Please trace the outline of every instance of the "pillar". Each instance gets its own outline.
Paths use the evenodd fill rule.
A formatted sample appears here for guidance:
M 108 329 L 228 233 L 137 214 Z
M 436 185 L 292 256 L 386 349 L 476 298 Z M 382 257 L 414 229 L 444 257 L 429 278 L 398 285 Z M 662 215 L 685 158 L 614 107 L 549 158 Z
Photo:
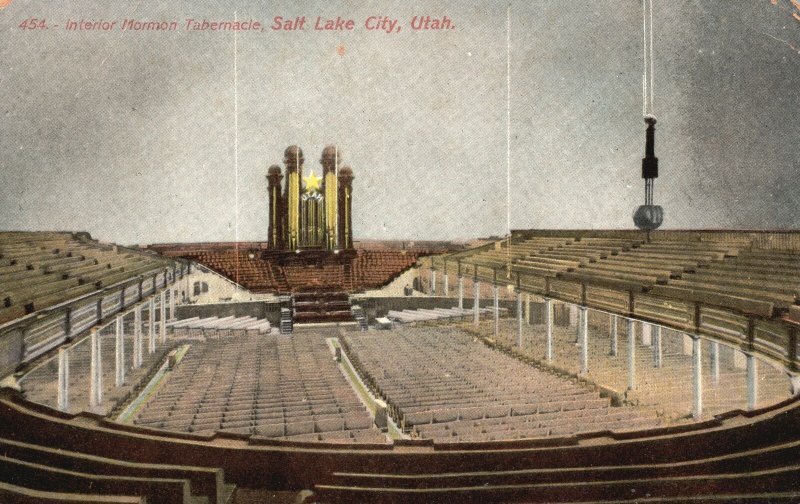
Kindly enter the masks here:
M 464 306 L 464 287 L 463 276 L 458 275 L 458 308 L 462 310 L 463 310 Z
M 652 325 L 645 322 L 641 322 L 641 338 L 643 346 L 652 346 Z
M 445 271 L 443 274 L 443 295 L 445 296 L 449 296 L 449 276 Z
M 159 327 L 160 341 L 162 344 L 166 342 L 166 290 L 162 290 L 159 300 L 160 314 Z
M 435 297 L 436 293 L 436 270 L 432 269 L 430 271 L 430 295 Z
M 610 355 L 616 357 L 618 354 L 618 316 L 611 314 L 610 317 Z
M 569 316 L 569 322 L 570 326 L 575 328 L 575 344 L 579 343 L 579 333 L 580 329 L 579 318 L 579 313 L 578 306 L 574 304 L 568 304 Z
M 480 316 L 479 315 L 480 284 L 476 279 L 473 283 L 474 285 L 474 299 L 473 304 L 474 320 L 474 324 L 477 326 L 479 323 Z
M 124 319 L 123 315 L 117 315 L 115 323 L 116 328 L 115 349 L 115 386 L 119 387 L 123 385 L 125 381 L 125 358 L 124 335 Z
M 59 348 L 58 355 L 58 394 L 57 398 L 58 404 L 58 409 L 61 411 L 67 411 L 69 407 L 69 349 L 63 346 Z
M 588 309 L 584 306 L 579 307 L 579 329 L 580 351 L 580 374 L 587 374 L 589 370 L 588 363 Z
M 352 182 L 354 178 L 352 169 L 348 166 L 344 166 L 339 170 L 338 177 L 338 213 L 339 241 L 341 249 L 352 249 L 353 245 L 352 236 L 353 236 L 352 227 Z
M 525 307 L 525 318 L 527 325 L 531 325 L 532 324 L 531 317 L 531 301 L 530 294 L 526 294 Z
M 516 301 L 517 327 L 518 331 L 517 338 L 517 345 L 519 349 L 522 349 L 523 343 L 523 304 L 522 295 L 518 290 L 516 293 Z
M 628 318 L 627 321 L 627 327 L 628 353 L 627 357 L 628 373 L 628 390 L 636 390 L 636 364 L 635 360 L 636 340 L 635 320 Z
M 715 386 L 719 383 L 720 371 L 720 347 L 718 342 L 714 341 L 710 345 L 710 356 L 711 376 L 712 382 Z
M 143 357 L 142 324 L 142 312 L 141 305 L 138 305 L 134 310 L 134 334 L 133 357 L 133 367 L 138 369 L 142 365 Z
M 270 248 L 274 250 L 284 250 L 284 204 L 281 192 L 281 181 L 283 177 L 281 169 L 278 165 L 271 165 L 268 170 L 267 177 L 268 181 L 269 209 L 268 242 Z
M 552 300 L 549 298 L 544 298 L 545 316 L 546 340 L 546 348 L 545 357 L 547 361 L 552 361 L 553 357 L 553 313 Z
M 176 301 L 177 289 L 170 289 L 169 313 L 171 322 L 176 320 Z
M 753 410 L 757 408 L 758 394 L 757 384 L 758 380 L 758 373 L 757 360 L 755 356 L 751 354 L 746 354 L 746 370 L 747 392 L 747 410 Z
M 91 355 L 90 366 L 90 407 L 96 407 L 102 404 L 102 357 L 101 338 L 95 327 L 91 332 L 90 343 L 91 347 L 90 351 Z
M 651 326 L 651 331 L 653 350 L 653 355 L 654 361 L 653 363 L 655 368 L 662 368 L 663 362 L 662 348 L 661 329 L 659 326 L 655 326 Z
M 154 298 L 150 298 L 148 305 L 148 336 L 149 340 L 148 353 L 153 354 L 156 348 L 155 329 L 155 303 Z
M 568 304 L 569 320 L 569 325 L 576 328 L 576 332 L 577 334 L 578 320 L 579 315 L 578 312 L 578 306 L 573 304 Z
M 338 180 L 337 175 L 341 154 L 336 145 L 328 145 L 323 150 L 320 162 L 323 168 L 323 186 L 324 200 L 326 248 L 329 250 L 337 250 L 340 246 L 340 240 L 338 236 L 338 219 L 339 215 L 338 208 Z
M 495 285 L 493 287 L 493 301 L 494 323 L 494 337 L 497 338 L 499 334 L 499 286 Z
M 302 150 L 298 146 L 294 145 L 286 149 L 284 155 L 284 162 L 286 165 L 287 179 L 286 188 L 284 199 L 286 206 L 287 225 L 286 236 L 287 245 L 290 250 L 297 250 L 299 246 L 300 235 L 301 231 L 300 227 L 301 191 L 302 169 L 304 161 Z
M 695 420 L 702 418 L 703 410 L 703 405 L 702 394 L 703 390 L 702 377 L 702 340 L 696 336 L 692 336 L 692 378 L 693 400 L 692 415 Z

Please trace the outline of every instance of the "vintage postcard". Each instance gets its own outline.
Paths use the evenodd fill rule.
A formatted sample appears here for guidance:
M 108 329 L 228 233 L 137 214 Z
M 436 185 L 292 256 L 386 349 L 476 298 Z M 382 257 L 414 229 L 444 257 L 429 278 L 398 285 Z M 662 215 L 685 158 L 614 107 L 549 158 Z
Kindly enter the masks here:
M 0 503 L 252 504 L 257 503 L 800 503 L 800 0 L 424 0 L 317 1 L 195 0 L 0 0 Z

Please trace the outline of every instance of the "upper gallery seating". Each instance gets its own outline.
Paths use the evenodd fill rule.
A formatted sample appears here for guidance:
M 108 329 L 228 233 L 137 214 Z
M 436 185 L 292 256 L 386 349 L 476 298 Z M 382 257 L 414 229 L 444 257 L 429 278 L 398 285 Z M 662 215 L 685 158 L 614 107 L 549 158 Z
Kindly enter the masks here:
M 172 261 L 153 255 L 107 245 L 102 245 L 83 236 L 69 233 L 39 232 L 2 232 L 0 238 L 0 323 L 85 295 L 144 273 L 172 265 Z
M 730 257 L 723 261 L 710 262 L 688 271 L 676 279 L 672 279 L 663 286 L 653 286 L 652 293 L 664 295 L 707 298 L 712 297 L 723 305 L 729 305 L 736 302 L 736 298 L 771 304 L 775 310 L 786 311 L 797 305 L 800 294 L 800 253 L 752 249 L 739 251 L 737 257 Z
M 446 256 L 444 260 L 496 269 L 511 266 L 511 270 L 520 274 L 580 283 L 618 290 L 649 293 L 664 297 L 699 302 L 769 318 L 797 309 L 800 292 L 796 279 L 800 272 L 800 251 L 759 249 L 749 240 L 738 237 L 692 239 L 671 239 L 668 232 L 663 232 L 658 240 L 647 242 L 640 238 L 608 238 L 587 233 L 576 237 L 540 236 L 525 239 L 517 238 L 495 242 L 495 248 L 483 248 Z
M 350 358 L 380 395 L 386 399 L 398 423 L 415 437 L 430 438 L 438 442 L 475 442 L 566 435 L 607 429 L 618 430 L 651 428 L 661 425 L 653 410 L 628 407 L 612 408 L 608 399 L 578 384 L 532 367 L 504 354 L 492 350 L 457 328 L 441 327 L 434 329 L 417 327 L 404 329 L 391 333 L 350 335 L 345 338 L 345 347 Z
M 339 370 L 325 341 L 319 334 L 298 334 L 289 337 L 272 335 L 247 335 L 203 342 L 194 342 L 165 384 L 136 416 L 134 424 L 172 430 L 202 433 L 221 431 L 295 441 L 386 443 L 388 439 L 374 424 L 372 417 Z

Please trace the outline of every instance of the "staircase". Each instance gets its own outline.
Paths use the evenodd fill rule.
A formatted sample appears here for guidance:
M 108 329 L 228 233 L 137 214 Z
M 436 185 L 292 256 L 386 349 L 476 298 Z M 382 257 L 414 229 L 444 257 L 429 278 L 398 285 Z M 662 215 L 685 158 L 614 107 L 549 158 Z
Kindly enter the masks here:
M 353 317 L 358 324 L 361 331 L 368 331 L 368 326 L 367 319 L 364 311 L 362 307 L 358 305 L 352 305 L 352 311 Z
M 293 297 L 293 321 L 299 324 L 309 323 L 353 322 L 353 315 L 348 294 L 342 291 L 321 289 L 312 291 L 296 293 Z
M 293 331 L 293 325 L 292 310 L 289 308 L 281 308 L 280 333 L 283 334 L 291 334 Z

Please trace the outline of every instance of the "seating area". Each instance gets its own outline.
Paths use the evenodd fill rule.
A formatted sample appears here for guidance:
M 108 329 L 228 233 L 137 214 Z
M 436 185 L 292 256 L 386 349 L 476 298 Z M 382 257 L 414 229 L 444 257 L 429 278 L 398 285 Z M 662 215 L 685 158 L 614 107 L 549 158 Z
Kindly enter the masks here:
M 675 419 L 686 418 L 692 410 L 692 393 L 691 389 L 692 357 L 689 345 L 682 334 L 664 328 L 660 330 L 660 346 L 649 331 L 646 336 L 642 324 L 636 323 L 635 370 L 636 392 L 628 394 L 630 401 L 656 409 L 659 413 Z M 718 371 L 714 368 L 714 350 L 710 341 L 703 340 L 701 344 L 703 387 L 703 419 L 733 410 L 746 408 L 746 373 L 743 354 L 719 344 Z M 615 355 L 611 355 L 611 317 L 601 313 L 590 313 L 588 328 L 588 370 L 587 379 L 623 394 L 628 384 L 628 342 L 624 320 L 618 320 Z M 476 329 L 470 329 L 496 341 L 499 347 L 509 349 L 536 360 L 543 360 L 546 353 L 545 325 L 537 323 L 523 325 L 522 346 L 519 345 L 517 320 L 500 320 L 498 333 L 494 334 L 494 321 L 487 319 Z M 550 365 L 577 375 L 581 370 L 580 348 L 577 344 L 577 326 L 566 324 L 553 326 L 553 359 Z M 758 366 L 758 407 L 765 407 L 787 399 L 791 396 L 787 374 L 762 361 Z M 540 310 L 542 306 L 537 304 L 532 310 Z M 660 353 L 660 364 L 656 358 L 656 353 Z
M 124 386 L 118 388 L 115 384 L 115 336 L 112 331 L 102 331 L 100 337 L 101 359 L 103 363 L 102 372 L 103 406 L 94 409 L 98 413 L 108 413 L 118 404 L 128 399 L 130 393 L 136 389 L 152 370 L 153 366 L 164 360 L 167 347 L 162 347 L 151 353 L 146 350 L 142 352 L 143 358 L 141 367 L 131 366 L 134 353 L 133 326 L 128 324 L 124 341 L 125 353 L 125 364 L 128 369 Z M 68 347 L 70 370 L 68 374 L 68 386 L 70 394 L 68 411 L 76 413 L 90 409 L 90 378 L 91 346 L 88 338 Z M 28 400 L 57 409 L 59 363 L 56 355 L 34 368 L 20 379 L 20 386 Z
M 671 283 L 671 279 L 679 278 L 685 273 L 716 262 L 722 261 L 727 257 L 737 253 L 738 249 L 731 245 L 723 242 L 674 242 L 660 241 L 642 244 L 633 249 L 622 251 L 612 256 L 585 263 L 567 273 L 561 274 L 560 278 L 582 281 L 600 285 L 633 289 L 642 291 L 655 285 Z
M 223 469 L 211 468 L 186 465 L 148 463 L 134 463 L 112 457 L 100 457 L 74 451 L 59 449 L 47 445 L 20 441 L 0 436 L 0 475 L 0 501 L 10 503 L 99 503 L 118 504 L 127 503 L 198 504 L 225 504 L 231 502 L 236 486 L 225 483 Z
M 137 414 L 133 422 L 138 425 L 184 432 L 202 433 L 225 432 L 291 441 L 341 443 L 388 443 L 388 438 L 374 424 L 374 420 L 336 365 L 332 353 L 323 336 L 312 333 L 297 333 L 290 337 L 278 335 L 243 335 L 202 342 L 192 341 L 189 350 L 158 391 Z
M 413 437 L 433 439 L 437 443 L 475 442 L 561 436 L 585 432 L 655 428 L 663 424 L 652 409 L 611 406 L 610 400 L 579 384 L 533 367 L 488 347 L 460 329 L 453 327 L 406 327 L 387 336 L 383 333 L 370 333 L 345 336 L 343 345 L 352 361 L 366 381 L 389 404 L 391 413 L 399 425 Z
M 764 240 L 742 235 L 719 237 L 699 235 L 695 238 L 663 235 L 657 241 L 650 241 L 629 232 L 630 238 L 595 236 L 590 232 L 577 236 L 539 236 L 506 240 L 496 241 L 493 248 L 483 247 L 446 256 L 442 260 L 455 264 L 457 260 L 467 266 L 489 268 L 489 272 L 511 266 L 512 272 L 531 278 L 550 279 L 601 288 L 651 294 L 669 299 L 696 302 L 766 318 L 773 318 L 799 309 L 800 289 L 794 279 L 800 274 L 800 251 L 757 248 Z
M 651 293 L 671 297 L 683 297 L 700 301 L 712 299 L 716 305 L 737 307 L 742 305 L 742 300 L 769 305 L 766 311 L 769 315 L 774 311 L 784 313 L 797 308 L 800 297 L 800 285 L 797 280 L 800 275 L 800 253 L 783 252 L 753 249 L 739 251 L 737 256 L 727 258 L 723 261 L 707 262 L 689 270 L 677 279 L 671 280 L 665 285 L 653 286 Z
M 251 317 L 236 317 L 232 316 L 222 317 L 193 317 L 166 323 L 168 333 L 174 338 L 180 339 L 209 338 L 222 338 L 234 336 L 244 333 L 253 335 L 268 334 L 271 330 L 271 326 L 268 320 Z
M 697 425 L 639 433 L 602 434 L 594 437 L 514 441 L 483 444 L 440 445 L 435 451 L 423 446 L 338 446 L 331 444 L 278 445 L 261 443 L 253 437 L 247 443 L 225 438 L 179 435 L 111 423 L 92 416 L 54 415 L 52 411 L 39 409 L 6 390 L 0 398 L 0 444 L 7 457 L 26 462 L 0 474 L 0 495 L 14 502 L 140 502 L 159 493 L 132 486 L 143 478 L 161 493 L 156 502 L 182 504 L 186 502 L 225 502 L 236 484 L 235 502 L 262 502 L 279 491 L 314 489 L 307 501 L 323 503 L 472 502 L 656 502 L 795 503 L 800 497 L 797 474 L 800 451 L 796 430 L 800 415 L 797 400 L 745 416 L 739 414 Z M 87 474 L 120 479 L 115 490 L 75 477 Z M 185 492 L 167 493 L 168 484 L 161 479 L 185 479 Z M 241 495 L 261 500 L 239 501 L 239 488 L 249 490 Z M 52 479 L 31 464 L 52 470 Z M 59 477 L 67 470 L 71 479 Z M 24 500 L 33 494 L 38 500 Z
M 389 310 L 387 314 L 387 318 L 393 321 L 403 323 L 431 322 L 438 321 L 444 321 L 465 320 L 473 317 L 473 309 L 460 309 L 455 307 L 447 309 L 443 308 L 427 309 L 419 309 Z M 480 312 L 485 315 L 493 311 L 489 308 L 481 308 Z
M 319 250 L 304 250 L 299 253 L 265 250 L 259 243 L 244 243 L 237 246 L 233 244 L 197 244 L 196 249 L 190 244 L 158 245 L 151 248 L 168 257 L 177 257 L 194 260 L 256 293 L 294 293 L 317 289 L 329 289 L 342 290 L 349 293 L 382 288 L 415 264 L 418 258 L 426 254 L 426 250 L 368 249 L 344 250 L 336 253 Z
M 194 251 L 190 250 L 183 250 L 179 257 L 196 261 L 237 283 L 246 287 L 254 292 L 268 292 L 283 291 L 282 287 L 286 285 L 286 281 L 274 271 L 269 262 L 262 261 L 259 257 L 244 249 L 222 249 Z
M 412 266 L 422 254 L 416 251 L 394 250 L 358 250 L 358 254 L 353 264 L 353 281 L 359 290 L 379 289 L 389 283 Z
M 109 245 L 102 245 L 83 234 L 44 232 L 1 232 L 0 240 L 0 324 L 84 295 L 160 268 L 172 267 L 173 262 L 158 256 Z

